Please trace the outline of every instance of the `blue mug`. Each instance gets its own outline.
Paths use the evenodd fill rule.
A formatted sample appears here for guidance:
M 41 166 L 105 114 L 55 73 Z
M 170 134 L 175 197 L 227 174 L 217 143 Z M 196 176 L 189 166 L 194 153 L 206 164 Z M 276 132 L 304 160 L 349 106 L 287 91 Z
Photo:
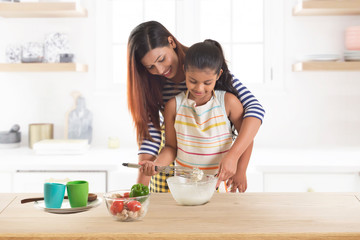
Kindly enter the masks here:
M 62 203 L 64 198 L 66 185 L 59 183 L 45 183 L 44 186 L 44 197 L 45 207 L 48 208 L 61 208 Z

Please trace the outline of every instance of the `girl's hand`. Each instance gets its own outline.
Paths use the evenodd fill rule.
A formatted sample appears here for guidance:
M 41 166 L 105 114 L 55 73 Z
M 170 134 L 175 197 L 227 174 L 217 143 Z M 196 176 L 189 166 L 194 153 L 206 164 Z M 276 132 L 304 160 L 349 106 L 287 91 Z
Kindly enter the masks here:
M 147 176 L 152 176 L 157 174 L 157 172 L 155 170 L 155 166 L 156 166 L 154 162 L 153 161 L 149 161 L 143 160 L 145 161 L 141 161 L 140 160 L 139 165 L 141 165 L 140 169 L 139 169 L 141 174 L 142 173 Z
M 241 173 L 239 174 L 237 173 L 227 181 L 227 185 L 228 187 L 232 186 L 231 187 L 230 191 L 232 192 L 236 192 L 237 190 L 242 193 L 246 191 L 247 189 L 247 180 L 246 173 L 242 174 Z
M 217 184 L 216 185 L 216 189 L 217 189 L 222 181 L 226 181 L 230 178 L 236 173 L 237 167 L 237 161 L 234 161 L 234 159 L 229 157 L 225 156 L 221 161 L 219 165 L 219 169 L 217 174 L 218 180 Z

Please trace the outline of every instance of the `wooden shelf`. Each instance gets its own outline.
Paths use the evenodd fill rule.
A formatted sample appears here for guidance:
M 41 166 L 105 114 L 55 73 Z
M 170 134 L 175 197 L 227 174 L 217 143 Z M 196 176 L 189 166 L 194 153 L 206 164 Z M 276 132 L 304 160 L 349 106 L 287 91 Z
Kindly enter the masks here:
M 85 64 L 71 63 L 1 63 L 0 66 L 0 72 L 87 72 L 89 67 Z
M 322 62 L 315 61 L 311 62 L 300 62 L 293 65 L 293 71 L 299 72 L 302 71 L 360 71 L 360 61 L 356 62 Z
M 58 18 L 81 17 L 87 17 L 87 10 L 78 6 L 75 2 L 23 2 L 25 3 L 17 2 L 0 2 L 0 16 L 8 18 Z
M 293 12 L 293 16 L 313 16 L 320 15 L 318 16 L 325 15 L 360 15 L 360 0 L 306 0 L 301 1 L 294 7 Z

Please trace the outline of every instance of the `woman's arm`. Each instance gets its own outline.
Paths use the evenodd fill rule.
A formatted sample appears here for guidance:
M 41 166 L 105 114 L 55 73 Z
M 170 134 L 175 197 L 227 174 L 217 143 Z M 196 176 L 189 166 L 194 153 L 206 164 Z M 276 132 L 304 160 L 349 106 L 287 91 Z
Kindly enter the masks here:
M 244 153 L 247 148 L 250 147 L 252 148 L 252 143 L 255 136 L 261 124 L 260 120 L 252 117 L 247 117 L 249 118 L 244 119 L 237 137 L 230 150 L 226 154 L 221 161 L 221 165 L 219 169 L 219 179 L 218 183 L 216 187 L 218 187 L 221 181 L 225 181 L 234 175 L 236 171 L 237 167 L 237 163 L 239 159 Z
M 233 77 L 233 86 L 237 89 L 238 93 L 238 98 L 240 101 L 244 110 L 243 119 L 238 121 L 234 120 L 233 123 L 238 132 L 237 138 L 233 144 L 233 146 L 227 154 L 226 157 L 239 159 L 242 154 L 244 153 L 247 148 L 253 141 L 262 123 L 264 117 L 265 111 L 262 106 L 252 93 L 240 82 L 237 78 Z
M 238 94 L 237 96 L 241 103 L 242 103 L 244 110 L 244 114 L 243 118 L 245 119 L 249 117 L 251 117 L 259 119 L 262 124 L 262 122 L 265 114 L 265 110 L 259 102 L 251 92 L 241 83 L 239 79 L 238 79 L 233 76 L 233 78 L 232 82 L 235 89 L 237 90 Z
M 235 174 L 237 169 L 238 160 L 240 157 L 240 155 L 236 157 L 236 153 L 233 149 L 239 146 L 234 143 L 229 150 L 221 160 L 219 165 L 218 176 L 219 180 L 216 187 L 218 187 L 221 181 L 227 180 Z M 242 120 L 243 114 L 243 107 L 240 101 L 236 97 L 236 96 L 230 93 L 225 93 L 224 101 L 227 117 L 228 115 L 229 120 L 233 123 L 236 130 L 239 131 L 241 127 Z
M 171 164 L 174 160 L 176 156 L 177 152 L 177 146 L 176 133 L 174 125 L 176 112 L 176 102 L 175 97 L 166 103 L 164 112 L 165 130 L 165 145 L 155 162 L 140 163 L 144 167 L 140 168 L 140 172 L 150 176 L 156 174 L 155 170 L 155 166 L 166 166 Z
M 252 144 L 255 137 L 260 127 L 264 117 L 265 111 L 259 102 L 255 97 L 237 78 L 233 77 L 233 85 L 238 92 L 238 96 L 237 96 L 241 103 L 244 110 L 243 119 L 237 119 L 231 120 L 238 132 L 238 136 L 237 137 L 231 148 L 224 157 L 221 162 L 223 162 L 223 166 L 222 171 L 224 172 L 219 178 L 217 188 L 220 182 L 228 179 L 233 175 L 234 171 L 234 165 L 244 153 L 246 151 L 250 152 L 247 162 L 248 162 L 250 157 L 252 148 Z M 251 150 L 246 150 L 249 146 Z M 236 105 L 238 104 L 234 101 Z M 226 105 L 226 98 L 225 103 Z M 220 175 L 220 168 L 219 173 Z
M 140 148 L 138 154 L 138 161 L 139 163 L 143 161 L 154 161 L 157 157 L 161 142 L 161 131 L 155 128 L 152 123 L 148 123 L 149 128 L 149 132 L 153 140 L 144 140 L 140 146 Z M 148 186 L 151 178 L 150 176 L 147 176 L 140 172 L 140 168 L 138 172 L 137 183 L 141 183 L 147 186 Z
M 235 175 L 230 178 L 227 183 L 228 188 L 229 187 L 231 186 L 230 192 L 236 192 L 237 190 L 240 192 L 245 192 L 247 189 L 247 181 L 246 172 L 247 168 L 250 158 L 253 146 L 253 141 L 241 156 L 239 160 L 237 165 L 237 169 Z
M 140 146 L 138 153 L 140 155 L 144 154 L 146 155 L 150 155 L 156 157 L 158 154 L 160 148 L 161 142 L 161 132 L 160 130 L 155 128 L 153 124 L 154 123 L 149 122 L 148 125 L 149 133 L 152 139 L 147 139 L 143 140 Z
M 141 169 L 140 167 L 138 171 L 137 183 L 142 183 L 144 185 L 148 186 L 151 178 L 151 176 L 148 176 L 144 174 L 140 171 Z M 139 164 L 146 161 L 150 161 L 153 162 L 156 158 L 156 156 L 149 154 L 139 154 L 138 157 Z

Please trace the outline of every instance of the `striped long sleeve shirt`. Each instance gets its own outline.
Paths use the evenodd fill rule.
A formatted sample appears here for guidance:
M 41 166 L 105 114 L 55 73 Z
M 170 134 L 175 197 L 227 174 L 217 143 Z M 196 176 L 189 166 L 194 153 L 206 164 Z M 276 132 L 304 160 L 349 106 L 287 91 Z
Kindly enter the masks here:
M 243 118 L 250 117 L 254 117 L 260 119 L 262 123 L 265 114 L 265 110 L 259 102 L 255 97 L 241 82 L 241 81 L 233 76 L 233 85 L 238 92 L 238 97 L 244 108 L 244 114 Z M 160 147 L 161 141 L 161 131 L 155 128 L 151 121 L 148 125 L 150 134 L 153 140 L 144 140 L 140 146 L 138 154 L 149 154 L 157 156 Z M 163 90 L 163 98 L 164 104 L 170 99 L 174 97 L 181 92 L 187 90 L 186 86 L 185 81 L 179 84 L 174 83 L 169 80 L 165 83 Z M 163 122 L 162 115 L 160 121 Z

